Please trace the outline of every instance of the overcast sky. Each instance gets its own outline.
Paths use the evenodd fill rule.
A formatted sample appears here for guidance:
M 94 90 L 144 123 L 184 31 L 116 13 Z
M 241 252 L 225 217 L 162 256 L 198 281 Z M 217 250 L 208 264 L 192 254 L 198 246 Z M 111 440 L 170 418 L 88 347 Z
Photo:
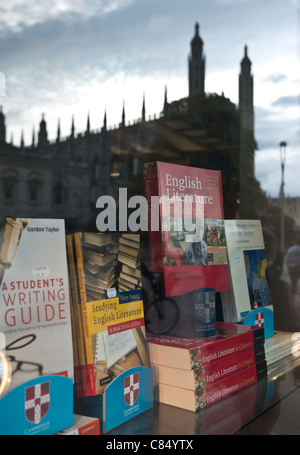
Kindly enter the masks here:
M 195 23 L 199 21 L 206 59 L 206 92 L 224 93 L 233 103 L 238 103 L 238 77 L 245 44 L 247 44 L 254 78 L 255 134 L 259 149 L 256 153 L 256 175 L 267 194 L 278 196 L 281 178 L 280 172 L 279 141 L 288 142 L 285 169 L 285 194 L 300 197 L 299 98 L 300 51 L 299 36 L 299 0 L 41 0 L 2 0 L 0 6 L 0 70 L 5 76 L 5 96 L 0 97 L 6 117 L 8 141 L 13 133 L 14 143 L 19 146 L 22 128 L 26 145 L 31 142 L 33 126 L 36 132 L 44 112 L 50 139 L 55 139 L 58 119 L 60 117 L 62 137 L 70 134 L 72 115 L 74 115 L 76 132 L 84 131 L 89 111 L 92 129 L 101 129 L 105 107 L 109 126 L 121 122 L 122 105 L 124 100 L 127 122 L 141 117 L 143 92 L 146 100 L 146 115 L 159 114 L 163 106 L 164 86 L 168 86 L 168 100 L 172 101 L 188 95 L 188 57 Z M 3 82 L 0 77 L 0 90 L 3 96 Z

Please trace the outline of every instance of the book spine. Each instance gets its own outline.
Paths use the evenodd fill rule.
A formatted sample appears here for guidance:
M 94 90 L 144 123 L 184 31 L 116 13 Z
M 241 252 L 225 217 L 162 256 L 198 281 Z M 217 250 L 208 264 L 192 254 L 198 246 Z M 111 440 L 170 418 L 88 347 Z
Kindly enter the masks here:
M 207 365 L 213 362 L 227 357 L 250 348 L 255 348 L 255 346 L 262 346 L 264 339 L 264 328 L 260 329 L 256 329 L 252 331 L 241 333 L 228 338 L 225 338 L 216 344 L 212 343 L 199 349 L 190 350 L 190 359 L 192 368 L 203 365 Z
M 269 354 L 266 355 L 266 359 L 267 365 L 272 365 L 270 364 L 274 363 L 279 360 L 292 354 L 292 350 L 291 347 L 288 347 L 288 348 L 276 351 L 276 352 Z
M 78 279 L 79 291 L 80 297 L 80 301 L 82 313 L 83 333 L 85 345 L 85 350 L 87 370 L 88 370 L 89 386 L 90 395 L 96 395 L 95 375 L 93 361 L 92 344 L 88 329 L 87 314 L 87 306 L 85 286 L 85 280 L 82 254 L 80 233 L 74 233 L 74 239 L 76 256 Z
M 265 370 L 265 365 L 260 366 L 254 365 L 243 370 L 226 378 L 220 382 L 211 385 L 202 390 L 202 393 L 196 394 L 195 399 L 195 411 L 210 405 L 219 400 L 224 398 L 257 382 L 258 376 L 262 376 L 261 371 Z
M 236 354 L 218 362 L 214 362 L 206 367 L 203 367 L 204 373 L 204 378 L 203 385 L 208 386 L 242 370 L 248 367 L 253 366 L 260 362 L 264 361 L 264 354 L 257 358 L 254 348 L 250 348 L 240 352 Z M 200 374 L 202 368 L 194 370 L 195 387 L 198 388 L 201 386 L 201 375 L 199 379 L 198 370 Z
M 208 365 L 199 367 L 189 371 L 163 365 L 152 363 L 154 382 L 166 384 L 176 387 L 197 390 L 220 381 L 226 377 L 244 369 L 248 367 L 253 366 L 265 360 L 264 349 L 259 349 L 259 355 L 254 351 L 256 350 L 251 348 L 234 354 L 225 359 L 214 362 Z
M 69 284 L 70 306 L 71 321 L 72 339 L 73 354 L 74 374 L 74 378 L 75 392 L 76 396 L 80 396 L 80 369 L 79 358 L 77 341 L 77 337 L 75 323 L 75 318 L 72 297 L 72 293 L 70 284 Z
M 292 340 L 290 339 L 271 347 L 270 348 L 266 347 L 266 355 L 274 355 L 278 352 L 282 351 L 283 350 L 287 350 L 289 349 L 291 353 L 292 351 Z
M 161 229 L 160 216 L 160 211 L 158 203 L 156 209 L 158 210 L 154 214 L 154 207 L 152 203 L 152 197 L 159 197 L 158 188 L 158 179 L 157 175 L 148 175 L 144 177 L 145 196 L 148 203 L 148 229 L 149 247 L 151 266 L 153 272 L 163 272 L 163 250 Z M 159 218 L 154 221 L 153 216 Z
M 75 390 L 77 396 L 87 396 L 88 394 L 86 363 L 84 348 L 84 343 L 81 316 L 80 305 L 79 307 L 78 289 L 76 273 L 76 269 L 74 255 L 72 239 L 72 235 L 67 235 L 67 248 L 69 271 L 72 302 L 72 316 L 74 323 L 74 330 L 76 338 L 73 346 L 73 350 L 76 350 L 78 355 L 76 372 L 75 377 Z
M 248 367 L 217 382 L 206 387 L 202 387 L 196 391 L 194 390 L 181 388 L 159 383 L 154 386 L 154 395 L 156 400 L 166 404 L 194 411 L 198 411 L 209 406 L 214 403 L 245 388 L 257 383 L 258 379 L 262 378 L 267 376 L 267 369 L 266 362 L 264 361 L 259 364 Z

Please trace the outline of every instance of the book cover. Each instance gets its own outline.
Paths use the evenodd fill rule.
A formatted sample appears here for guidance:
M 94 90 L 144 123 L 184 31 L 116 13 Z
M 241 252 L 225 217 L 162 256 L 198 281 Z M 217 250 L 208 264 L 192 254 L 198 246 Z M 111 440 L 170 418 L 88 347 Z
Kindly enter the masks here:
M 200 288 L 211 287 L 218 291 L 225 291 L 229 289 L 229 280 L 226 241 L 224 233 L 224 218 L 221 173 L 217 171 L 190 167 L 161 162 L 145 164 L 144 177 L 145 194 L 149 205 L 148 216 L 149 238 L 152 272 L 164 272 L 165 282 L 165 291 L 167 296 L 179 295 Z
M 257 347 L 251 348 L 244 351 L 238 352 L 233 355 L 215 362 L 190 370 L 186 370 L 152 363 L 153 375 L 154 383 L 158 383 L 167 384 L 176 387 L 194 390 L 208 386 L 223 379 L 228 376 L 265 360 L 264 345 L 262 344 Z
M 228 376 L 222 380 L 197 390 L 193 390 L 182 388 L 178 388 L 170 385 L 159 383 L 157 385 L 157 394 L 155 397 L 159 402 L 196 412 L 222 399 L 256 383 L 258 379 L 267 375 L 267 369 L 265 361 L 264 361 L 259 364 L 246 368 L 234 374 Z
M 67 261 L 65 239 L 65 228 L 63 220 L 41 219 L 2 218 L 0 222 L 0 266 L 1 274 L 0 313 L 0 331 L 5 335 L 5 353 L 10 361 L 12 368 L 12 376 L 9 391 L 26 382 L 47 375 L 63 375 L 73 380 L 74 371 L 71 318 Z
M 272 307 L 272 303 L 264 241 L 261 223 L 259 220 L 225 220 L 225 233 L 227 245 L 228 256 L 230 275 L 230 291 L 220 293 L 221 297 L 224 320 L 230 322 L 241 322 L 246 315 L 253 309 L 267 306 Z
M 68 243 L 73 246 L 73 264 L 76 274 L 75 279 L 71 280 L 71 286 L 75 293 L 75 306 L 77 294 L 77 321 L 74 325 L 79 331 L 78 342 L 82 355 L 82 369 L 87 379 L 87 388 L 82 387 L 79 396 L 91 396 L 103 393 L 107 387 L 120 374 L 134 367 L 141 366 L 150 366 L 146 347 L 143 302 L 141 285 L 140 252 L 139 237 L 135 235 L 117 233 L 113 234 L 97 233 L 76 233 L 69 237 Z M 130 248 L 120 254 L 120 249 L 123 245 Z M 130 246 L 120 240 L 130 240 Z M 72 262 L 72 254 L 69 254 L 69 262 Z M 135 266 L 132 265 L 131 259 L 135 261 Z
M 147 335 L 147 339 L 149 350 L 150 362 L 152 363 L 184 369 L 193 369 L 233 355 L 238 352 L 244 351 L 256 345 L 262 345 L 264 342 L 264 329 L 253 326 L 249 326 L 231 323 L 216 322 L 216 336 L 211 338 L 197 338 L 199 339 L 173 337 L 165 335 Z

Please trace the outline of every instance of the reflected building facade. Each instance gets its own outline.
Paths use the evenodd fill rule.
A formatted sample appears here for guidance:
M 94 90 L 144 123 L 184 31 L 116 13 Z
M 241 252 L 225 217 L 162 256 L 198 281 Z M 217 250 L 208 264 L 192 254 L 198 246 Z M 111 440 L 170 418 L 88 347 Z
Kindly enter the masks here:
M 113 195 L 117 201 L 119 188 L 128 188 L 128 197 L 135 194 L 144 194 L 143 183 L 143 166 L 145 162 L 157 160 L 218 170 L 222 172 L 225 218 L 235 218 L 239 216 L 242 205 L 247 207 L 248 213 L 242 214 L 251 216 L 251 185 L 254 178 L 254 150 L 253 77 L 251 73 L 251 65 L 246 46 L 239 77 L 239 107 L 222 95 L 205 93 L 205 57 L 203 51 L 204 45 L 199 33 L 199 25 L 196 24 L 188 61 L 189 77 L 189 95 L 185 98 L 168 103 L 166 86 L 161 114 L 146 121 L 146 99 L 141 100 L 141 119 L 126 125 L 125 109 L 124 105 L 119 127 L 108 129 L 106 114 L 98 131 L 91 131 L 88 115 L 86 129 L 83 133 L 75 135 L 74 117 L 71 122 L 70 135 L 66 138 L 61 138 L 59 121 L 57 129 L 57 136 L 53 141 L 48 138 L 46 119 L 43 114 L 39 127 L 36 142 L 34 133 L 31 145 L 25 147 L 23 139 L 19 147 L 7 141 L 5 115 L 0 111 L 0 159 L 1 195 L 0 204 L 1 216 L 64 218 L 69 229 L 96 229 L 95 220 L 97 215 L 96 200 L 103 195 Z

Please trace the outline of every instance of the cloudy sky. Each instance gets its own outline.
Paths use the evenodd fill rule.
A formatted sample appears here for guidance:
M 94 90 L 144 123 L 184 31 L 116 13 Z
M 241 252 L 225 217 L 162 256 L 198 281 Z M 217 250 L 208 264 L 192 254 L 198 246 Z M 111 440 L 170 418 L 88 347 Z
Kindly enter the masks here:
M 107 110 L 108 124 L 112 126 L 120 122 L 123 102 L 125 103 L 126 121 L 133 121 L 141 116 L 143 93 L 145 93 L 147 116 L 158 115 L 162 109 L 165 84 L 168 88 L 168 101 L 175 100 L 188 95 L 187 62 L 195 23 L 199 21 L 206 59 L 206 91 L 225 95 L 237 104 L 238 100 L 238 77 L 245 44 L 247 44 L 254 77 L 255 133 L 259 149 L 256 154 L 256 175 L 267 194 L 278 196 L 281 178 L 280 170 L 279 141 L 287 141 L 285 168 L 285 193 L 291 196 L 300 196 L 299 101 L 300 48 L 299 35 L 300 19 L 299 0 L 41 0 L 2 0 L 0 6 L 0 100 L 6 115 L 8 141 L 13 134 L 13 142 L 19 146 L 22 129 L 26 144 L 30 144 L 33 127 L 36 131 L 44 112 L 50 139 L 55 139 L 58 119 L 61 123 L 61 134 L 66 137 L 70 132 L 72 115 L 74 115 L 76 132 L 84 131 L 89 111 L 91 129 L 100 129 L 103 123 L 104 110 Z

